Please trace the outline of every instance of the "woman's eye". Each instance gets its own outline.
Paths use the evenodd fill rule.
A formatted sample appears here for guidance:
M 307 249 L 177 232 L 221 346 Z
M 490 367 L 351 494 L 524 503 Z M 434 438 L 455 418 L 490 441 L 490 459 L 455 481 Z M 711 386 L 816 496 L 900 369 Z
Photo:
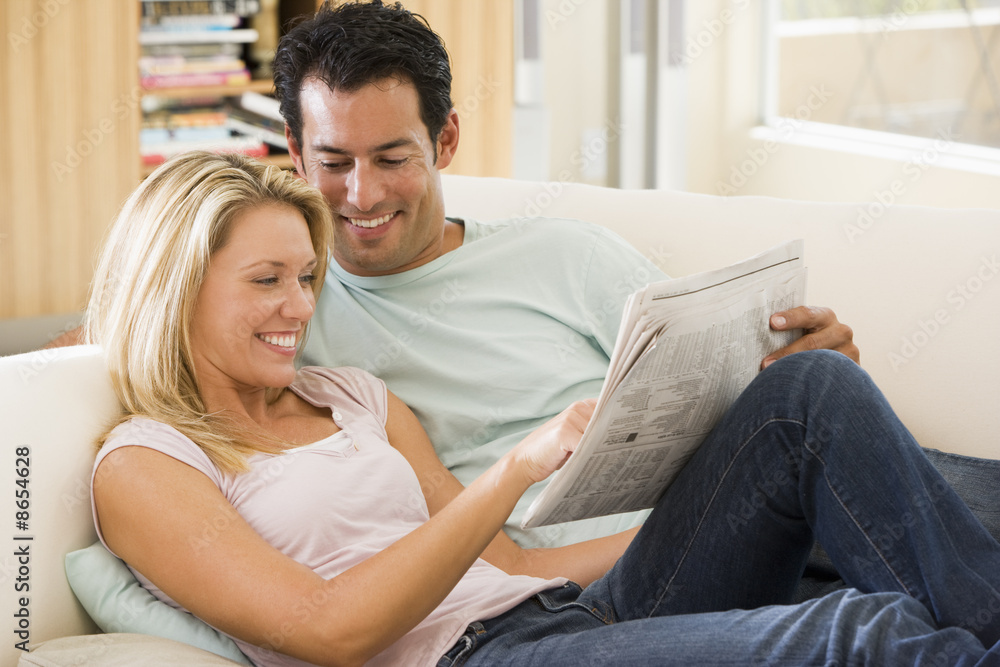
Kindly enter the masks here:
M 266 278 L 259 278 L 254 280 L 255 283 L 260 285 L 267 286 L 273 285 L 277 283 L 277 277 L 268 277 Z
M 305 274 L 298 279 L 304 284 L 310 285 L 314 283 L 316 279 L 316 276 L 312 274 Z

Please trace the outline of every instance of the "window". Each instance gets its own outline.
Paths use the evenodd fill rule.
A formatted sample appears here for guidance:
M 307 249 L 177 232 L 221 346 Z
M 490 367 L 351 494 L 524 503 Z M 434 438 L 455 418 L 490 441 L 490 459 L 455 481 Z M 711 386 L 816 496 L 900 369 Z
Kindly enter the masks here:
M 762 115 L 771 127 L 787 119 L 928 139 L 945 138 L 958 144 L 1000 149 L 1000 0 L 768 0 L 768 15 L 765 21 L 765 84 Z M 830 135 L 864 140 L 876 135 L 832 130 Z M 978 156 L 996 160 L 1000 153 L 971 150 Z

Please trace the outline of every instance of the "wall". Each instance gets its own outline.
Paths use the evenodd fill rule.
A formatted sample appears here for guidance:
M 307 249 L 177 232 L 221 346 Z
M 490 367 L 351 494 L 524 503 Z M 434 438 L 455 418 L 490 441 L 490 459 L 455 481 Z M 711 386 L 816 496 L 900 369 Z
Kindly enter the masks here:
M 134 33 L 138 20 L 138 2 L 116 3 L 111 11 L 106 0 L 5 0 L 0 6 L 0 33 L 4 38 L 0 60 L 0 222 L 0 317 L 25 317 L 80 309 L 86 297 L 93 252 L 122 201 L 138 181 L 138 92 L 136 70 L 121 63 L 136 63 L 138 44 L 119 35 Z

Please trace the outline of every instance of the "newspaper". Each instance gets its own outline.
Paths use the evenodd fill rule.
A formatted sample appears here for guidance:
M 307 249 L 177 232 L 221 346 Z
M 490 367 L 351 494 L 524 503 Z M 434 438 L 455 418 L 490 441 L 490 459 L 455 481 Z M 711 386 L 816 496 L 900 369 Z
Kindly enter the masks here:
M 795 239 L 726 268 L 651 284 L 628 297 L 608 373 L 593 415 L 576 450 L 531 505 L 523 518 L 522 527 L 529 528 L 652 507 L 720 418 L 757 373 L 762 358 L 794 341 L 802 331 L 775 332 L 769 328 L 770 314 L 804 304 L 806 270 L 803 263 L 803 242 Z

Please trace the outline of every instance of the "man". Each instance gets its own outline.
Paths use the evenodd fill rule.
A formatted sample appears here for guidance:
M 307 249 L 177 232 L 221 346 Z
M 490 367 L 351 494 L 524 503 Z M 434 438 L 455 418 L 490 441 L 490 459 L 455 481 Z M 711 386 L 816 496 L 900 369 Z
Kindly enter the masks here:
M 467 485 L 525 435 L 576 399 L 597 396 L 606 373 L 626 296 L 646 283 L 666 276 L 619 238 L 599 228 L 566 220 L 514 220 L 488 224 L 445 217 L 439 171 L 449 165 L 459 144 L 459 119 L 450 99 L 451 78 L 447 53 L 436 34 L 404 10 L 375 3 L 322 9 L 312 20 L 297 25 L 281 42 L 273 65 L 291 153 L 299 174 L 325 194 L 335 217 L 334 257 L 305 351 L 305 363 L 329 366 L 354 365 L 375 373 L 413 409 L 428 432 L 441 460 Z M 762 361 L 763 365 L 802 349 L 831 348 L 859 360 L 851 331 L 827 308 L 800 308 L 773 316 L 774 329 L 805 329 L 804 337 Z M 624 530 L 642 519 L 637 515 L 614 516 L 529 531 L 519 529 L 520 517 L 540 489 L 537 484 L 520 502 L 506 530 L 524 546 L 556 546 Z

